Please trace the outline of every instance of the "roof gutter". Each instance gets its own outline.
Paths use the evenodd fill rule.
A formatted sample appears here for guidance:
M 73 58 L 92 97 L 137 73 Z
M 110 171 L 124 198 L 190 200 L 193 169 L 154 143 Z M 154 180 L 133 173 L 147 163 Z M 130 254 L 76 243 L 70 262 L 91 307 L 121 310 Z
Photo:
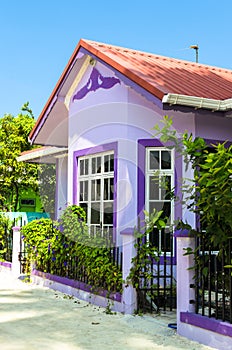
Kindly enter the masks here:
M 176 94 L 169 93 L 165 95 L 164 95 L 162 99 L 162 103 L 172 105 L 179 105 L 193 107 L 196 109 L 208 109 L 214 111 L 219 111 L 223 112 L 227 111 L 232 110 L 232 98 L 221 100 L 210 99 L 201 97 L 191 96 Z

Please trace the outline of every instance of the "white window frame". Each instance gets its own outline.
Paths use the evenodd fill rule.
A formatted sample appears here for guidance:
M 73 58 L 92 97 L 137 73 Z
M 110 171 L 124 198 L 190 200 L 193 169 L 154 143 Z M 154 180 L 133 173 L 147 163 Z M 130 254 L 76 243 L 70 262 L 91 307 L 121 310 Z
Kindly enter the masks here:
M 159 188 L 159 199 L 150 199 L 150 178 L 154 178 L 155 175 L 162 177 L 163 176 L 170 176 L 171 180 L 170 186 L 171 190 L 173 189 L 175 184 L 174 171 L 174 149 L 162 147 L 146 147 L 146 168 L 145 166 L 146 172 L 146 184 L 145 189 L 146 193 L 145 208 L 148 213 L 150 212 L 150 203 L 155 203 L 170 202 L 170 223 L 164 228 L 171 231 L 174 221 L 174 199 L 160 199 L 161 195 L 162 187 Z M 162 151 L 166 151 L 170 152 L 171 158 L 171 169 L 162 169 L 160 163 L 158 169 L 152 169 L 150 166 L 150 151 L 158 151 L 160 155 Z M 162 233 L 160 229 L 159 234 L 159 246 L 157 247 L 162 253 L 161 240 L 161 235 Z M 172 254 L 174 254 L 174 239 L 173 241 Z M 167 250 L 166 255 L 170 255 L 172 253 Z
M 110 192 L 112 190 L 111 186 L 114 186 L 114 170 L 104 171 L 104 160 L 106 156 L 111 157 L 113 156 L 113 161 L 114 166 L 114 151 L 108 151 L 106 152 L 97 153 L 78 157 L 78 199 L 79 205 L 85 203 L 88 209 L 87 212 L 87 225 L 89 226 L 89 230 L 90 234 L 95 235 L 97 231 L 101 231 L 102 235 L 106 236 L 109 240 L 113 240 L 113 229 L 114 225 L 113 221 L 114 219 L 113 215 L 114 211 L 114 190 Z M 94 202 L 95 203 L 100 203 L 100 209 L 99 213 L 100 219 L 98 223 L 91 223 L 91 215 Z M 112 208 L 112 223 L 104 223 L 104 205 L 108 203 Z M 100 157 L 101 171 L 92 173 L 92 160 Z M 81 182 L 84 182 L 87 187 L 87 196 L 82 201 L 80 197 Z M 83 174 L 80 173 L 81 169 L 80 163 L 84 160 L 88 162 L 87 170 L 88 167 L 87 173 Z M 108 180 L 108 195 L 112 197 L 109 199 L 104 198 L 104 188 L 105 180 Z M 97 190 L 96 186 L 97 185 L 93 186 L 93 182 L 100 182 L 100 194 L 98 198 L 95 196 L 99 193 Z M 94 194 L 93 189 L 95 192 Z

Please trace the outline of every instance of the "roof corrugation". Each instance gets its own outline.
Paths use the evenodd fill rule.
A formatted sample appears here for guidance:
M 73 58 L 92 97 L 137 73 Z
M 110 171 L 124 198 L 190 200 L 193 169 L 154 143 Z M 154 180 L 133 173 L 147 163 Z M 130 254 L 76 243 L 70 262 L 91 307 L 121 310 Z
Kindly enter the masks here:
M 171 58 L 120 47 L 87 40 L 81 40 L 79 44 L 91 52 L 108 63 L 112 65 L 122 73 L 126 75 L 130 78 L 134 77 L 134 81 L 142 86 L 144 81 L 149 84 L 151 89 L 153 87 L 160 92 L 160 97 L 165 94 L 170 93 L 201 97 L 222 100 L 232 97 L 232 70 L 215 67 L 178 59 Z

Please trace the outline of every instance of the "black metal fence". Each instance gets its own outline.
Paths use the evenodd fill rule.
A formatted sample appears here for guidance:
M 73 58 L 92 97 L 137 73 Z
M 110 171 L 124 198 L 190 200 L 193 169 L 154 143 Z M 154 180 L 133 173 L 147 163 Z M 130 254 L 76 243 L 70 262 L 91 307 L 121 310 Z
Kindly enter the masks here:
M 214 249 L 208 244 L 202 240 L 197 242 L 197 246 L 199 247 L 198 255 L 196 257 L 196 263 L 195 287 L 196 294 L 195 303 L 195 313 L 212 318 L 218 319 L 232 323 L 232 245 L 232 241 L 230 238 L 225 248 L 218 251 Z
M 167 242 L 163 246 L 162 252 L 158 253 L 158 261 L 155 261 L 152 257 L 148 257 L 145 264 L 141 269 L 139 277 L 138 300 L 138 310 L 142 312 L 151 312 L 149 313 L 164 311 L 171 311 L 176 308 L 176 284 L 173 251 L 173 235 L 168 232 L 163 232 L 164 237 L 163 238 L 163 242 Z M 143 244 L 147 244 L 146 238 L 143 242 Z
M 66 277 L 86 284 L 91 286 L 96 285 L 96 281 L 92 280 L 90 276 L 89 278 L 88 268 L 85 264 L 82 259 L 77 256 L 66 256 L 65 261 L 59 262 L 59 260 L 50 260 L 45 263 L 42 260 L 37 262 L 37 265 L 35 265 L 35 268 L 43 272 L 50 273 L 62 277 Z M 120 247 L 115 247 L 105 248 L 98 248 L 103 249 L 108 256 L 110 261 L 122 272 L 122 252 L 120 251 Z M 97 284 L 100 288 L 108 290 L 107 282 L 103 276 L 99 276 Z M 119 290 L 121 286 L 116 285 L 112 286 L 112 292 Z

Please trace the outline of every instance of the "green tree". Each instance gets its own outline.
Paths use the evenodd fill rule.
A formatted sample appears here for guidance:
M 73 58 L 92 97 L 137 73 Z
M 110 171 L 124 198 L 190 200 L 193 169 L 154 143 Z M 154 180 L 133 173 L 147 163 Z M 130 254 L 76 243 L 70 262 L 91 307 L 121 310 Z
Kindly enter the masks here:
M 37 175 L 38 169 L 37 165 L 17 161 L 17 157 L 24 151 L 32 149 L 32 147 L 28 141 L 28 136 L 35 123 L 33 115 L 29 111 L 26 115 L 21 113 L 15 117 L 13 115 L 9 114 L 4 115 L 0 120 L 0 211 L 17 211 L 17 207 L 18 205 L 20 192 L 25 189 L 31 188 L 37 192 L 38 186 Z M 23 105 L 28 108 L 28 104 Z

